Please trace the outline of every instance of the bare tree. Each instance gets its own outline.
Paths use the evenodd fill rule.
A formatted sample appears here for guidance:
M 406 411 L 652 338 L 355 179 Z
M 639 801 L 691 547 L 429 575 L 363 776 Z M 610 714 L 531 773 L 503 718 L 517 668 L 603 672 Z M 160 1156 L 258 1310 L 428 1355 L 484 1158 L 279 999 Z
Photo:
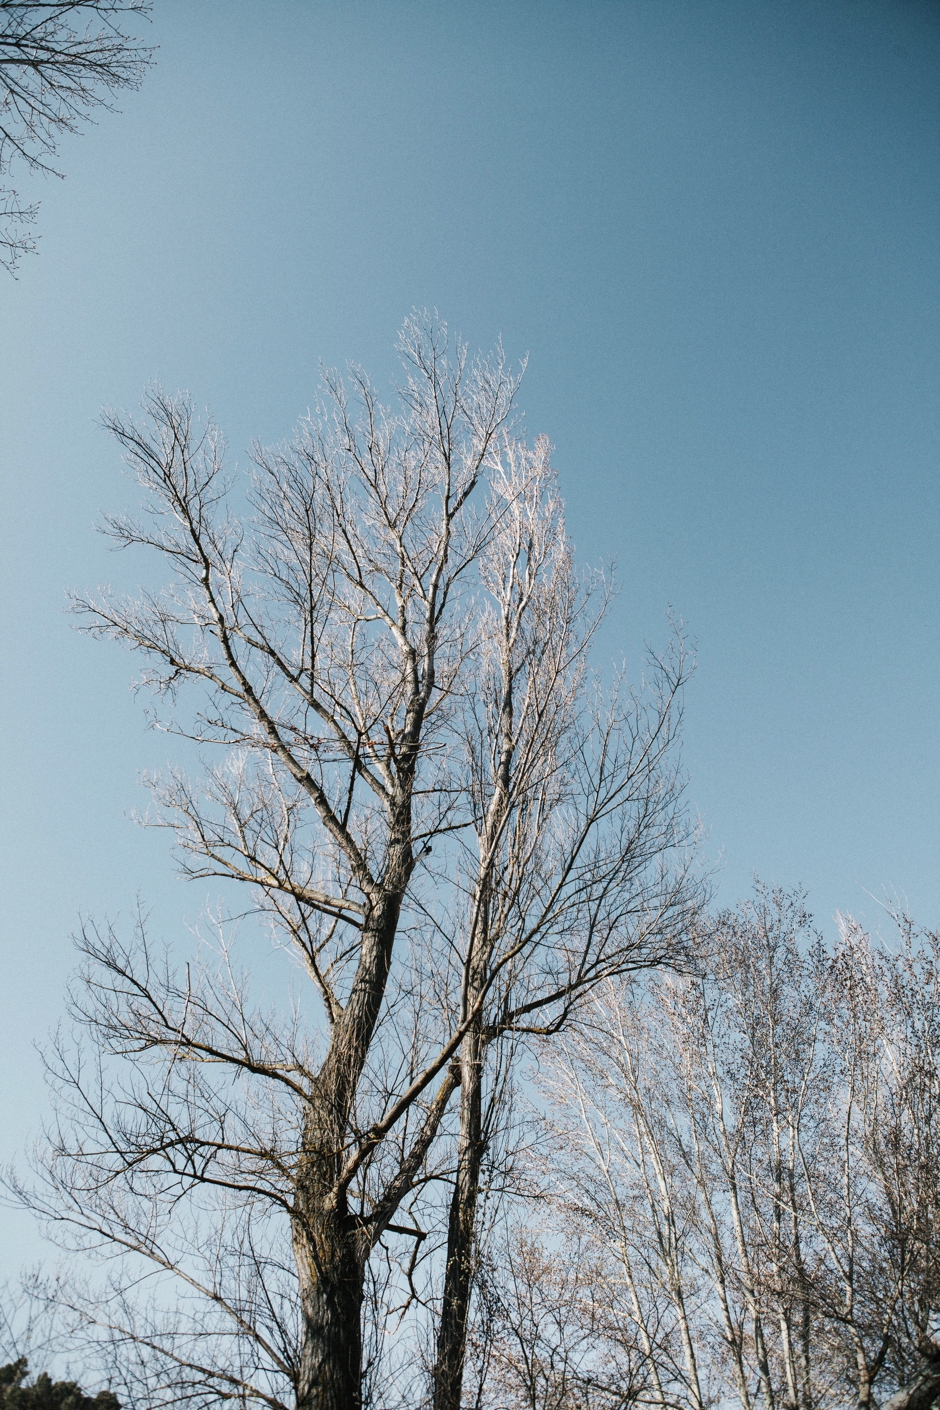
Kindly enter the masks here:
M 500 507 L 480 565 L 489 598 L 477 686 L 465 721 L 468 788 L 475 816 L 468 833 L 468 898 L 461 992 L 462 1013 L 474 1014 L 460 1048 L 460 1125 L 434 1377 L 434 1410 L 458 1410 L 473 1280 L 475 1211 L 487 1139 L 483 1117 L 487 1047 L 510 1034 L 544 1037 L 560 1033 L 578 1004 L 605 978 L 680 957 L 693 894 L 686 868 L 669 865 L 684 838 L 677 829 L 678 776 L 673 755 L 678 718 L 675 701 L 685 673 L 682 655 L 656 663 L 652 686 L 641 698 L 616 687 L 583 707 L 588 650 L 607 598 L 575 574 L 544 438 L 531 450 L 519 443 L 508 446 L 490 489 Z
M 902 926 L 900 948 L 887 952 L 847 921 L 834 951 L 813 937 L 801 898 L 760 891 L 755 902 L 721 918 L 701 936 L 702 971 L 698 977 L 668 978 L 608 993 L 595 1004 L 596 1028 L 573 1037 L 553 1088 L 569 1152 L 560 1186 L 566 1217 L 593 1236 L 605 1282 L 598 1295 L 616 1307 L 648 1361 L 657 1401 L 701 1410 L 715 1396 L 733 1396 L 744 1410 L 780 1406 L 817 1410 L 851 1401 L 865 1408 L 896 1388 L 923 1398 L 936 1375 L 940 1185 L 938 1150 L 937 939 Z
M 456 1150 L 462 1256 L 473 1231 L 486 1119 L 511 1043 L 530 1031 L 557 1032 L 578 1000 L 615 973 L 670 953 L 688 905 L 680 792 L 673 755 L 682 655 L 657 663 L 645 697 L 605 692 L 584 672 L 600 584 L 575 573 L 544 441 L 528 451 L 508 429 L 517 382 L 500 354 L 471 362 L 460 345 L 449 359 L 445 329 L 421 318 L 406 325 L 400 346 L 407 370 L 398 412 L 384 411 L 364 374 L 353 372 L 353 391 L 328 375 L 322 409 L 286 448 L 257 452 L 247 509 L 225 473 L 219 432 L 198 426 L 188 402 L 151 393 L 146 425 L 113 415 L 108 422 L 150 498 L 152 521 L 111 523 L 117 543 L 155 548 L 176 572 L 165 593 L 81 603 L 92 631 L 117 638 L 146 657 L 145 683 L 176 705 L 172 728 L 223 755 L 196 784 L 179 770 L 153 783 L 163 824 L 174 829 L 188 875 L 231 877 L 250 888 L 305 982 L 283 1014 L 256 1000 L 222 928 L 216 950 L 178 969 L 147 940 L 89 928 L 72 1013 L 92 1039 L 84 1060 L 63 1044 L 56 1063 L 62 1115 L 44 1156 L 45 1192 L 25 1197 L 87 1246 L 122 1251 L 179 1291 L 131 1298 L 126 1275 L 73 1300 L 75 1315 L 105 1324 L 136 1370 L 135 1401 L 249 1402 L 324 1410 L 361 1404 L 364 1366 L 361 1324 L 370 1254 L 396 1245 L 394 1281 L 406 1309 L 428 1300 L 415 1281 L 436 1210 L 435 1182 L 453 1176 L 448 1105 L 466 1083 Z M 504 1055 L 483 1076 L 485 1049 Z M 194 687 L 202 703 L 182 709 Z
M 148 0 L 0 0 L 0 176 L 6 176 L 18 161 L 32 171 L 61 175 L 53 165 L 59 142 L 64 134 L 78 131 L 92 110 L 108 104 L 108 97 L 121 89 L 137 88 L 153 51 L 137 42 L 123 27 L 127 16 L 149 14 Z M 24 204 L 13 189 L 0 189 L 0 263 L 13 273 L 21 255 L 36 248 L 29 229 L 37 212 L 36 204 Z

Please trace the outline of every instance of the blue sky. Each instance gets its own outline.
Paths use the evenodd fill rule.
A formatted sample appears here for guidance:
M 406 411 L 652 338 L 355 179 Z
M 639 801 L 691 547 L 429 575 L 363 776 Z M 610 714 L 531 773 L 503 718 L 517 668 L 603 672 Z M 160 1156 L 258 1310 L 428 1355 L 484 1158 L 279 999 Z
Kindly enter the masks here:
M 935 0 L 559 0 L 155 0 L 152 33 L 160 51 L 142 90 L 61 151 L 66 180 L 41 182 L 41 254 L 0 285 L 0 468 L 3 478 L 3 992 L 4 1153 L 18 1151 L 43 1110 L 39 1063 L 30 1045 L 59 1019 L 78 914 L 126 915 L 138 892 L 167 936 L 197 920 L 206 895 L 175 880 L 164 836 L 134 827 L 141 770 L 168 760 L 173 742 L 147 731 L 127 655 L 75 635 L 64 612 L 65 588 L 136 582 L 146 569 L 109 553 L 93 521 L 133 499 L 97 418 L 102 404 L 133 405 L 149 380 L 188 389 L 222 421 L 235 459 L 253 438 L 281 438 L 314 399 L 318 362 L 360 361 L 382 381 L 394 375 L 394 332 L 411 306 L 433 306 L 477 348 L 496 341 L 531 359 L 521 398 L 530 431 L 551 436 L 580 557 L 616 562 L 621 590 L 602 646 L 636 664 L 644 641 L 664 641 L 670 604 L 698 642 L 699 668 L 687 696 L 685 763 L 723 901 L 742 894 L 753 875 L 804 887 L 824 929 L 838 907 L 877 925 L 884 890 L 904 896 L 920 922 L 940 925 L 940 490 L 937 473 L 940 408 L 940 9 Z M 29 1226 L 12 1214 L 0 1221 L 0 1248 L 9 1271 L 36 1248 Z

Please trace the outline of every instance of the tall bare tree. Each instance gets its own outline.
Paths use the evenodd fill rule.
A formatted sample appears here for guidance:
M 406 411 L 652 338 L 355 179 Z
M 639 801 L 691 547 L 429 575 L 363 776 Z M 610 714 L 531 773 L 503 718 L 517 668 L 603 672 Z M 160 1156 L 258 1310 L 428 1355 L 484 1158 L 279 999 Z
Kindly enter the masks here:
M 0 0 L 0 176 L 6 176 L 18 161 L 33 171 L 61 175 L 53 165 L 59 143 L 64 134 L 78 131 L 91 112 L 108 104 L 109 96 L 122 89 L 138 87 L 153 51 L 140 43 L 124 28 L 127 17 L 149 14 L 149 0 Z M 36 248 L 30 230 L 38 206 L 23 203 L 14 190 L 0 188 L 0 263 L 13 273 L 21 255 Z
M 282 1017 L 255 1000 L 227 940 L 180 971 L 147 940 L 89 928 L 73 1013 L 92 1040 L 88 1060 L 60 1051 L 61 1118 L 44 1156 L 45 1185 L 31 1203 L 87 1244 L 123 1252 L 180 1290 L 149 1302 L 128 1296 L 126 1276 L 73 1302 L 76 1315 L 105 1324 L 137 1370 L 135 1398 L 344 1410 L 363 1401 L 362 1312 L 370 1254 L 391 1242 L 418 1255 L 436 1215 L 435 1182 L 452 1175 L 451 1098 L 466 1084 L 457 1139 L 458 1238 L 446 1259 L 444 1307 L 462 1296 L 446 1279 L 471 1242 L 487 1104 L 505 1076 L 506 1045 L 532 1031 L 557 1032 L 578 1000 L 611 975 L 671 953 L 689 903 L 674 739 L 682 655 L 655 663 L 650 689 L 639 698 L 590 682 L 585 661 L 604 585 L 575 573 L 544 441 L 527 450 L 509 428 L 517 381 L 500 354 L 473 361 L 431 320 L 406 323 L 400 346 L 407 371 L 397 412 L 383 409 L 364 374 L 326 378 L 323 406 L 287 447 L 257 453 L 246 505 L 225 473 L 220 433 L 197 424 L 188 401 L 150 394 L 145 424 L 114 415 L 108 421 L 149 498 L 151 520 L 111 522 L 117 543 L 154 548 L 174 570 L 173 586 L 130 602 L 108 598 L 80 603 L 91 628 L 144 654 L 144 681 L 175 706 L 172 728 L 223 755 L 195 782 L 178 770 L 153 783 L 163 824 L 174 829 L 188 875 L 232 878 L 249 887 L 305 981 Z M 395 1277 L 414 1292 L 415 1256 L 403 1255 Z M 504 1055 L 484 1076 L 485 1049 Z
M 478 678 L 464 726 L 474 821 L 468 833 L 468 908 L 461 989 L 463 1010 L 474 1015 L 460 1048 L 460 1124 L 434 1376 L 434 1410 L 460 1410 L 463 1366 L 473 1281 L 475 1214 L 487 1138 L 484 1121 L 486 1048 L 508 1035 L 550 1036 L 561 1032 L 575 1008 L 604 978 L 680 957 L 693 893 L 686 870 L 676 865 L 678 777 L 673 753 L 679 717 L 675 701 L 685 673 L 682 655 L 656 663 L 652 687 L 641 697 L 615 689 L 583 706 L 589 647 L 606 605 L 605 585 L 576 575 L 549 458 L 550 446 L 543 437 L 532 450 L 519 443 L 507 445 L 490 490 L 495 497 L 494 531 L 480 560 L 481 578 L 488 597 Z

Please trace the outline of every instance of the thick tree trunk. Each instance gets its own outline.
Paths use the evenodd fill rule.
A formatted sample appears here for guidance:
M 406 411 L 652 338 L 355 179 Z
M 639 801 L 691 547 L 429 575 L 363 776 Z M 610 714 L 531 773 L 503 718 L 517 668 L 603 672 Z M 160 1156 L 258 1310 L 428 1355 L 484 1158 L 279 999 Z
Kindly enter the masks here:
M 883 1410 L 930 1410 L 940 1398 L 940 1356 L 931 1356 L 917 1376 L 897 1390 L 883 1405 Z
M 359 966 L 341 1019 L 334 1029 L 330 1049 L 309 1100 L 295 1194 L 293 1245 L 299 1283 L 302 1323 L 295 1410 L 358 1410 L 362 1403 L 362 1303 L 368 1243 L 362 1229 L 349 1214 L 342 1179 L 343 1153 L 349 1129 L 349 1115 L 376 1024 L 388 976 L 406 876 L 395 878 L 400 884 L 383 895 L 363 933 Z
M 450 1208 L 443 1300 L 438 1333 L 433 1385 L 433 1410 L 460 1410 L 470 1301 L 472 1292 L 476 1213 L 480 1174 L 485 1148 L 482 1126 L 482 1062 L 484 1046 L 482 1036 L 474 1030 L 465 1038 L 461 1058 L 461 1114 L 456 1177 Z
M 296 1397 L 296 1410 L 358 1410 L 362 1403 L 362 1340 L 361 1319 L 364 1279 L 364 1264 L 357 1234 L 347 1217 L 317 1218 L 313 1227 L 295 1231 L 294 1248 L 299 1277 L 302 1318 L 301 1356 Z

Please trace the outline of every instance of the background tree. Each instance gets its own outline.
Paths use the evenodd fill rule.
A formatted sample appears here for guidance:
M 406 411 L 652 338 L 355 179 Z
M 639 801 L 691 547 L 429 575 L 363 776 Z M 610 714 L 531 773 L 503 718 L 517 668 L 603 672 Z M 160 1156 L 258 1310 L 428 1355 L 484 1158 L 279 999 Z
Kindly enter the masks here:
M 568 1144 L 553 1178 L 565 1224 L 594 1250 L 595 1302 L 611 1310 L 605 1335 L 612 1348 L 628 1343 L 645 1360 L 653 1402 L 700 1410 L 717 1398 L 733 1398 L 743 1409 L 782 1406 L 813 1410 L 852 1402 L 867 1407 L 897 1390 L 899 1406 L 936 1397 L 940 1186 L 937 1133 L 940 1068 L 937 1027 L 938 939 L 903 925 L 894 951 L 877 946 L 851 922 L 844 922 L 839 944 L 829 952 L 813 934 L 800 897 L 760 891 L 753 902 L 720 918 L 699 937 L 702 970 L 698 977 L 652 979 L 608 992 L 595 1005 L 595 1028 L 572 1035 L 551 1088 L 560 1118 L 551 1140 Z
M 42 1373 L 33 1381 L 27 1384 L 28 1362 L 24 1357 L 15 1362 L 0 1368 L 0 1405 L 5 1410 L 120 1410 L 119 1400 L 110 1391 L 101 1391 L 92 1396 L 85 1394 L 75 1381 L 53 1381 L 47 1373 Z
M 649 1369 L 645 1359 L 632 1343 L 613 1338 L 608 1309 L 596 1294 L 604 1279 L 593 1250 L 574 1237 L 553 1248 L 523 1228 L 506 1230 L 501 1246 L 483 1261 L 477 1277 L 477 1313 L 468 1344 L 468 1380 L 474 1392 L 466 1403 L 529 1410 L 622 1410 L 650 1400 Z
M 149 14 L 150 0 L 0 0 L 0 177 L 6 176 L 18 160 L 32 171 L 61 175 L 52 164 L 62 135 L 78 131 L 93 109 L 108 105 L 108 97 L 121 89 L 138 87 L 153 50 L 139 44 L 123 26 L 127 16 Z M 13 189 L 0 188 L 0 263 L 13 272 L 20 256 L 36 248 L 29 229 L 36 215 L 37 204 L 24 204 Z
M 188 875 L 230 877 L 249 887 L 280 944 L 294 956 L 294 992 L 260 1000 L 225 928 L 181 970 L 151 942 L 141 921 L 133 938 L 89 926 L 82 941 L 87 967 L 73 997 L 73 1015 L 90 1040 L 82 1055 L 63 1042 L 54 1063 L 60 1114 L 42 1160 L 43 1186 L 22 1196 L 81 1246 L 125 1253 L 141 1274 L 74 1291 L 69 1307 L 112 1337 L 135 1403 L 224 1400 L 348 1410 L 363 1398 L 363 1307 L 380 1254 L 394 1247 L 392 1287 L 406 1311 L 428 1302 L 413 1280 L 440 1211 L 439 1180 L 466 1169 L 486 1129 L 452 1132 L 448 1105 L 465 1080 L 474 1092 L 460 1122 L 502 1090 L 497 1061 L 481 1087 L 483 1048 L 501 1051 L 530 1031 L 557 1032 L 578 1000 L 611 975 L 671 953 L 688 911 L 681 798 L 673 751 L 682 654 L 654 663 L 649 691 L 640 698 L 590 682 L 585 668 L 600 583 L 575 573 L 544 442 L 526 450 L 508 428 L 517 382 L 500 354 L 471 362 L 432 321 L 407 323 L 400 346 L 408 373 L 396 412 L 383 409 L 364 374 L 326 378 L 323 407 L 288 447 L 258 452 L 246 501 L 225 473 L 220 433 L 197 425 L 188 401 L 151 394 L 146 423 L 108 418 L 150 500 L 151 521 L 111 523 L 117 543 L 155 548 L 176 575 L 166 592 L 82 603 L 92 628 L 144 653 L 146 682 L 175 707 L 172 727 L 202 747 L 222 750 L 196 783 L 179 770 L 153 783 L 163 823 L 174 830 Z M 472 1164 L 466 1194 L 471 1239 L 477 1192 Z

